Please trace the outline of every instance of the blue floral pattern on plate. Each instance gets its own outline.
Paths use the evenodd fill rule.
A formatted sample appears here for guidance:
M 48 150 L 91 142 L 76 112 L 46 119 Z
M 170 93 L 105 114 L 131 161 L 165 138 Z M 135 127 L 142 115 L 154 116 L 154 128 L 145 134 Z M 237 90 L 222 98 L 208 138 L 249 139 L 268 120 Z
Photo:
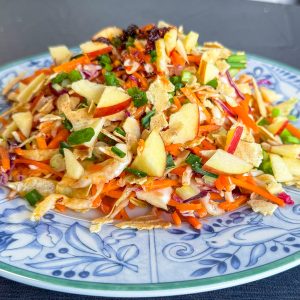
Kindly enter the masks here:
M 54 211 L 48 212 L 40 222 L 31 222 L 29 218 L 32 208 L 22 199 L 6 200 L 7 190 L 1 187 L 0 192 L 0 262 L 39 274 L 74 281 L 83 281 L 97 283 L 131 284 L 175 282 L 214 277 L 256 268 L 295 254 L 300 251 L 300 197 L 297 190 L 291 192 L 297 205 L 277 210 L 272 217 L 263 217 L 245 207 L 221 217 L 205 219 L 202 230 L 194 230 L 188 226 L 176 227 L 166 230 L 138 231 L 128 229 L 122 230 L 106 224 L 99 234 L 89 232 L 89 222 L 73 215 L 66 216 Z M 260 83 L 284 95 L 282 101 L 294 96 L 300 98 L 300 75 L 251 57 L 246 73 L 252 74 Z M 28 74 L 39 68 L 47 67 L 52 63 L 47 56 L 41 56 L 7 67 L 0 72 L 0 89 L 21 71 L 28 71 Z M 0 110 L 6 109 L 7 104 L 0 98 Z M 300 117 L 300 106 L 293 111 L 294 116 Z

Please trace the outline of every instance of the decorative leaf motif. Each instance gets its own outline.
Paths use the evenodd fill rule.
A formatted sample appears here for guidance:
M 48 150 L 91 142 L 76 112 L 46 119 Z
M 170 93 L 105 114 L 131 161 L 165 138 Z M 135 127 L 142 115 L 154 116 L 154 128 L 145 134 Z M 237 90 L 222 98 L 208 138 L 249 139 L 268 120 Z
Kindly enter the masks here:
M 37 241 L 42 245 L 46 247 L 54 247 L 61 239 L 63 235 L 61 231 L 57 228 L 53 226 L 43 223 L 42 223 L 38 225 L 35 229 L 37 233 Z
M 236 255 L 232 255 L 230 262 L 232 267 L 237 270 L 238 269 L 240 268 L 241 263 L 239 259 Z
M 193 240 L 200 237 L 200 234 L 188 234 L 184 236 L 180 239 L 183 240 Z
M 111 276 L 115 275 L 119 273 L 123 270 L 123 266 L 121 264 L 115 263 L 105 263 L 100 265 L 94 270 L 93 275 L 96 276 Z
M 180 229 L 170 228 L 172 229 L 167 229 L 168 232 L 172 234 L 184 234 L 187 232 L 185 231 Z
M 80 251 L 91 253 L 99 253 L 99 250 L 103 249 L 103 242 L 99 235 L 90 232 L 87 228 L 76 222 L 66 231 L 65 236 L 66 240 L 71 246 Z
M 77 257 L 63 258 L 46 261 L 36 263 L 32 263 L 26 264 L 29 266 L 36 269 L 46 269 L 44 270 L 51 269 L 61 269 L 67 267 L 73 266 L 96 261 L 100 261 L 101 259 L 89 256 L 79 256 Z
M 219 260 L 209 259 L 204 259 L 202 260 L 201 260 L 197 263 L 204 265 L 215 265 L 220 263 L 220 262 Z
M 226 262 L 220 262 L 218 265 L 217 270 L 219 274 L 224 274 L 227 270 L 227 266 Z
M 232 254 L 228 253 L 213 253 L 211 256 L 215 258 L 228 258 L 232 256 Z
M 206 267 L 208 268 L 201 268 L 195 271 L 190 275 L 193 277 L 199 277 L 204 275 L 211 271 L 212 268 Z
M 127 245 L 122 247 L 118 249 L 116 256 L 117 256 L 118 260 L 127 262 L 137 257 L 139 253 L 139 251 L 136 245 L 130 244 L 132 245 Z
M 207 224 L 203 224 L 203 227 L 202 227 L 204 231 L 211 232 L 209 233 L 214 233 L 215 231 L 213 227 Z
M 123 230 L 117 229 L 119 230 L 114 230 L 111 234 L 112 237 L 117 240 L 124 240 L 128 239 L 133 238 L 136 236 L 136 230 L 130 229 L 121 229 Z
M 263 256 L 266 252 L 266 248 L 265 244 L 259 244 L 255 246 L 254 246 L 252 250 L 251 251 L 249 262 L 247 266 L 251 266 L 255 265 L 258 261 L 259 258 Z

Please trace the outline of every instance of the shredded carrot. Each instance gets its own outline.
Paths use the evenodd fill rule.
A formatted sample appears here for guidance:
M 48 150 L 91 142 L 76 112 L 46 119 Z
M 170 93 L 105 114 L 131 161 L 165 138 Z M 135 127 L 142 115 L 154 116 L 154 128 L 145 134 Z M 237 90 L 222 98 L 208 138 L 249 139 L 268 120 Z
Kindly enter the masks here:
M 181 152 L 181 147 L 184 145 L 180 144 L 173 144 L 165 146 L 166 151 L 170 153 L 170 154 L 174 156 L 178 156 Z
M 0 147 L 0 155 L 1 159 L 2 167 L 4 171 L 8 171 L 10 168 L 10 161 L 9 154 L 8 150 L 1 146 Z
M 182 222 L 177 212 L 175 210 L 171 215 L 173 221 L 176 226 L 182 225 L 181 224 Z
M 115 179 L 110 180 L 108 183 L 107 182 L 103 188 L 102 193 L 106 194 L 113 190 L 119 189 L 120 187 L 117 180 Z
M 175 50 L 173 51 L 172 52 L 170 56 L 171 60 L 171 61 L 174 66 L 184 66 L 185 64 L 186 63 L 184 58 Z
M 201 60 L 201 56 L 195 55 L 188 55 L 188 59 L 189 63 L 195 63 L 199 65 Z
M 123 193 L 123 190 L 117 189 L 119 190 L 112 190 L 106 193 L 106 196 L 116 199 L 120 198 Z
M 103 164 L 99 163 L 101 164 L 93 164 L 88 166 L 87 169 L 89 172 L 97 172 L 102 170 L 103 168 Z
M 100 206 L 102 201 L 102 199 L 101 195 L 99 195 L 93 200 L 92 207 L 95 208 L 96 208 Z
M 199 156 L 201 156 L 201 151 L 202 151 L 201 147 L 197 146 L 196 146 L 192 148 L 191 147 L 191 151 L 195 154 Z
M 76 59 L 74 59 L 68 62 L 62 64 L 53 68 L 53 71 L 57 73 L 62 72 L 69 72 L 75 69 L 77 65 L 82 64 L 82 65 L 89 64 L 91 63 L 89 57 L 86 55 L 82 55 L 84 56 L 81 56 Z
M 138 140 L 137 151 L 138 153 L 142 152 L 145 146 L 145 140 L 141 139 Z
M 60 212 L 65 212 L 66 208 L 63 204 L 57 203 L 55 205 L 55 209 L 59 211 Z
M 69 131 L 67 129 L 63 128 L 62 128 L 52 140 L 49 144 L 48 147 L 50 149 L 55 149 L 59 147 L 60 142 L 65 141 L 69 135 Z
M 52 74 L 52 70 L 47 68 L 43 68 L 45 69 L 41 69 L 34 72 L 34 74 L 21 80 L 20 82 L 27 85 L 28 84 L 32 81 L 39 75 L 43 73 L 43 74 L 48 75 Z
M 40 136 L 36 137 L 36 139 L 37 145 L 39 149 L 47 149 L 47 144 L 44 136 Z
M 44 95 L 44 93 L 40 93 L 35 97 L 34 97 L 30 104 L 30 110 L 33 111 L 38 103 Z
M 201 147 L 202 145 L 203 150 L 216 150 L 216 146 L 211 143 L 207 140 L 206 139 L 201 142 Z
M 186 166 L 180 166 L 170 171 L 171 174 L 176 174 L 174 175 L 182 176 L 185 170 L 186 170 Z
M 176 109 L 179 110 L 182 106 L 180 102 L 178 97 L 174 97 L 173 100 L 174 98 L 174 104 L 176 105 Z
M 19 137 L 22 142 L 26 140 L 26 138 L 20 130 L 18 130 L 16 131 Z
M 145 90 L 149 89 L 148 88 L 148 83 L 145 77 L 139 74 L 138 72 L 134 72 L 132 75 L 137 78 L 140 84 L 141 84 L 141 88 Z
M 40 124 L 39 128 L 42 133 L 47 134 L 52 130 L 54 122 L 50 121 L 46 121 L 48 122 L 44 122 Z
M 212 119 L 211 115 L 205 106 L 199 101 L 198 100 L 198 104 L 203 112 L 206 118 L 206 122 L 209 123 L 211 123 L 211 119 Z
M 136 111 L 133 116 L 134 116 L 135 119 L 140 119 L 141 116 L 145 113 L 146 105 L 139 107 Z
M 269 200 L 279 205 L 280 206 L 285 206 L 285 204 L 283 200 L 273 195 L 266 190 L 256 185 L 253 185 L 250 183 L 249 182 L 234 178 L 235 177 L 230 177 L 233 184 L 234 184 L 239 187 L 249 190 L 256 193 Z
M 171 199 L 168 203 L 168 205 L 176 207 L 177 210 L 183 211 L 192 210 L 192 211 L 200 209 L 203 207 L 201 203 L 196 204 L 194 203 L 179 203 Z
M 286 126 L 286 128 L 289 132 L 290 131 L 291 134 L 300 139 L 300 130 L 291 124 L 289 122 Z
M 203 125 L 198 127 L 198 135 L 202 134 L 204 132 L 209 132 L 218 130 L 221 126 L 212 124 L 213 125 Z
M 97 185 L 93 184 L 91 188 L 91 195 L 94 196 L 96 195 L 97 191 Z
M 243 195 L 238 197 L 237 197 L 234 202 L 230 202 L 226 201 L 219 204 L 219 207 L 227 211 L 230 211 L 236 209 L 246 202 L 247 200 L 247 196 Z
M 2 117 L 0 117 L 0 121 L 4 127 L 5 126 L 8 124 L 7 120 Z
M 199 102 L 198 99 L 191 89 L 187 87 L 183 87 L 182 89 L 181 87 L 181 90 L 183 93 L 188 99 L 190 101 L 193 103 L 197 103 Z
M 201 229 L 202 225 L 198 219 L 196 217 L 188 216 L 189 217 L 185 217 L 186 221 L 193 227 L 196 229 Z
M 101 55 L 106 54 L 112 51 L 113 47 L 109 46 L 106 47 L 95 51 L 94 51 L 86 53 L 86 54 L 89 58 L 89 59 L 93 60 L 94 59 L 98 56 Z
M 146 182 L 143 186 L 146 191 L 148 191 L 165 188 L 167 187 L 178 186 L 178 182 L 176 180 L 166 179 L 160 179 L 156 180 L 151 180 Z
M 56 171 L 48 165 L 44 163 L 38 161 L 22 158 L 18 158 L 13 161 L 17 164 L 33 165 L 42 170 L 47 172 L 48 173 L 52 173 L 56 175 L 56 176 L 63 177 L 63 174 Z

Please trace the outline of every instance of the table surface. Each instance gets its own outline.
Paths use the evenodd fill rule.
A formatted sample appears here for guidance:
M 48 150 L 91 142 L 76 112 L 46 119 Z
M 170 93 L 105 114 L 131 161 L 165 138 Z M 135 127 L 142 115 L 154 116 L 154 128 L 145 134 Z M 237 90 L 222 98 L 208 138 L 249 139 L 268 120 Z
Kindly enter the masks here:
M 104 26 L 115 25 L 125 27 L 131 23 L 142 24 L 164 20 L 178 25 L 182 24 L 187 30 L 194 29 L 200 33 L 200 41 L 217 40 L 234 49 L 242 49 L 248 52 L 275 59 L 300 69 L 300 6 L 287 6 L 268 4 L 243 0 L 184 0 L 153 0 L 149 1 L 129 0 L 112 0 L 108 1 L 86 0 L 58 0 L 46 1 L 32 0 L 22 1 L 0 0 L 0 65 L 26 56 L 46 52 L 48 45 L 63 44 L 74 46 L 81 42 L 86 40 L 94 33 Z M 294 300 L 299 299 L 300 291 L 300 267 L 298 267 L 267 279 L 223 290 L 187 296 L 174 297 L 170 299 L 241 299 L 248 300 L 285 299 Z M 0 277 L 0 300 L 5 294 L 5 299 L 58 299 L 87 300 L 96 298 L 81 296 L 75 296 L 26 286 Z

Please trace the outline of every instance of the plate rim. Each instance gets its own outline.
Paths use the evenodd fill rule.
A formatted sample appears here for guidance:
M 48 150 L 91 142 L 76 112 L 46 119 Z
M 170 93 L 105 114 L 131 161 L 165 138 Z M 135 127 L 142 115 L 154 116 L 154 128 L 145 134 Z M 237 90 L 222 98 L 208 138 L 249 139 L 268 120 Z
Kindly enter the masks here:
M 71 280 L 40 274 L 13 266 L 0 261 L 0 276 L 12 280 L 35 287 L 68 293 L 95 296 L 120 297 L 133 297 L 166 296 L 179 295 L 210 291 L 239 285 L 251 282 L 277 274 L 300 265 L 300 251 L 280 259 L 257 267 L 246 270 L 229 274 L 200 279 L 159 283 L 125 284 L 101 283 L 75 280 Z M 300 76 L 300 69 L 278 61 L 255 54 L 247 53 L 249 57 L 290 71 Z M 46 52 L 38 54 L 31 55 L 0 65 L 0 72 L 4 70 L 21 64 L 33 59 L 37 59 L 50 55 Z M 73 47 L 72 50 L 75 51 L 79 48 Z

